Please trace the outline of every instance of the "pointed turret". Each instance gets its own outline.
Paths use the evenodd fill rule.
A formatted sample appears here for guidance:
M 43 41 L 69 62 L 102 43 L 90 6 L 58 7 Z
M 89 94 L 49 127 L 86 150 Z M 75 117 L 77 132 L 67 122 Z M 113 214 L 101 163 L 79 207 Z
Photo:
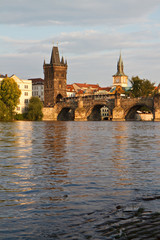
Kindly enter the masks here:
M 63 55 L 61 59 L 61 64 L 65 65 L 64 64 L 64 60 Z

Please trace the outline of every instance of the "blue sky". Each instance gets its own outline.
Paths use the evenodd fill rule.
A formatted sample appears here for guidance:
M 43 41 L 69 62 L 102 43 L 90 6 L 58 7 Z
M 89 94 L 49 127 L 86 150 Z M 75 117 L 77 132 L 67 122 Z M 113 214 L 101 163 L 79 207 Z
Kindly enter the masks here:
M 102 86 L 112 86 L 112 75 L 116 73 L 117 62 L 121 51 L 124 64 L 124 72 L 130 78 L 137 75 L 141 78 L 149 79 L 157 85 L 160 81 L 159 73 L 160 65 L 160 0 L 93 0 L 30 0 L 0 0 L 1 11 L 0 18 L 0 73 L 10 75 L 14 74 L 23 79 L 41 77 L 43 78 L 43 61 L 49 62 L 53 43 L 59 46 L 60 55 L 67 59 L 68 63 L 68 70 L 67 81 L 69 84 L 74 82 L 89 83 L 98 83 Z

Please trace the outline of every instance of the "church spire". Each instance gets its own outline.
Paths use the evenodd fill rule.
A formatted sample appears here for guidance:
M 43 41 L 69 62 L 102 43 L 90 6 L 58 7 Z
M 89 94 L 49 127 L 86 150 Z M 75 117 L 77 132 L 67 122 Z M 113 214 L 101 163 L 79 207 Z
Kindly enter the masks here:
M 117 64 L 117 75 L 125 75 L 123 71 L 123 63 L 121 54 L 120 52 L 119 60 Z

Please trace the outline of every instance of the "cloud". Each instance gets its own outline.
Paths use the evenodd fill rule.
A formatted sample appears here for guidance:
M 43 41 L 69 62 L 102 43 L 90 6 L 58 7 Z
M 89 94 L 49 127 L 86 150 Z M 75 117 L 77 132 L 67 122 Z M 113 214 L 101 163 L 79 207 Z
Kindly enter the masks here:
M 116 71 L 117 61 L 121 49 L 124 62 L 124 71 L 130 78 L 133 75 L 139 75 L 143 78 L 147 78 L 157 82 L 159 81 L 160 42 L 159 23 L 158 11 L 160 6 L 159 0 L 119 0 L 115 1 L 105 0 L 43 0 L 36 1 L 34 0 L 6 0 L 1 2 L 1 6 L 0 25 L 1 29 L 0 46 L 0 55 L 1 73 L 11 75 L 14 73 L 21 78 L 36 77 L 43 77 L 43 60 L 50 61 L 51 49 L 53 45 L 53 40 L 59 42 L 59 47 L 60 55 L 68 59 L 68 83 L 81 82 L 98 83 L 103 86 L 112 85 L 112 76 Z
M 152 13 L 155 8 L 159 6 L 159 0 L 120 0 L 116 1 L 104 0 L 80 0 L 82 1 L 74 0 L 39 0 L 38 3 L 34 0 L 16 0 L 12 1 L 6 0 L 1 2 L 0 24 L 12 24 L 37 25 L 101 25 L 109 25 L 114 23 L 116 25 L 129 23 L 133 23 L 147 20 L 147 16 Z
M 159 74 L 160 46 L 158 33 L 150 34 L 150 31 L 141 31 L 126 33 L 128 32 L 119 32 L 115 29 L 108 33 L 108 31 L 100 31 L 91 29 L 89 30 L 70 32 L 63 32 L 57 35 L 53 35 L 53 38 L 48 38 L 41 40 L 24 40 L 14 39 L 7 37 L 0 37 L 0 45 L 6 46 L 6 48 L 10 50 L 0 55 L 1 73 L 14 73 L 22 78 L 37 77 L 43 77 L 43 61 L 45 57 L 46 63 L 49 63 L 50 59 L 52 44 L 52 39 L 59 39 L 59 47 L 60 55 L 68 59 L 68 83 L 79 82 L 83 82 L 98 83 L 103 86 L 112 85 L 112 75 L 116 72 L 117 62 L 119 55 L 121 49 L 124 62 L 124 68 L 125 72 L 130 78 L 134 75 L 138 75 L 143 78 L 147 78 L 153 81 L 158 81 Z

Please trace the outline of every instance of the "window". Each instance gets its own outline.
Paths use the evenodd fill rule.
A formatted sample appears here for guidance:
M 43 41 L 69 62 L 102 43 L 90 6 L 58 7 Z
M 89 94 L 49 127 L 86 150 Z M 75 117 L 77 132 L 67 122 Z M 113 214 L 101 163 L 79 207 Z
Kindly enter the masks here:
M 20 109 L 20 107 L 15 108 L 19 111 Z
M 28 85 L 24 85 L 24 88 L 27 89 L 28 89 Z
M 62 83 L 63 82 L 59 81 L 59 88 L 62 88 Z
M 30 101 L 28 99 L 24 99 L 24 103 L 28 103 Z
M 27 96 L 28 96 L 28 92 L 24 92 L 24 95 Z

